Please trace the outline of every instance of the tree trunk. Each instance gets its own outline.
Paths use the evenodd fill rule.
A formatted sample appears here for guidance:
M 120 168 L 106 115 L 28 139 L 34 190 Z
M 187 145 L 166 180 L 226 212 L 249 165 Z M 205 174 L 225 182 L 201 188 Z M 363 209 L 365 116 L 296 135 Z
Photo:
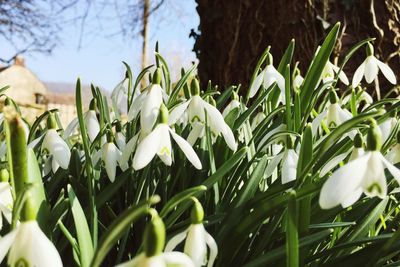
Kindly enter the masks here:
M 337 21 L 342 21 L 342 33 L 335 49 L 332 61 L 340 52 L 342 56 L 352 45 L 368 37 L 378 37 L 374 44 L 378 58 L 389 63 L 396 73 L 400 72 L 399 55 L 400 29 L 399 25 L 400 11 L 400 5 L 398 0 L 345 0 L 341 1 L 331 0 L 266 0 L 262 1 L 248 0 L 195 0 L 198 4 L 197 9 L 200 18 L 199 33 L 196 37 L 196 41 L 194 49 L 199 59 L 199 75 L 203 85 L 209 80 L 223 88 L 233 84 L 242 84 L 242 90 L 248 90 L 248 83 L 260 55 L 267 46 L 271 44 L 271 50 L 276 66 L 284 51 L 292 38 L 296 39 L 296 46 L 294 60 L 300 62 L 300 68 L 304 74 L 312 56 L 330 28 L 324 29 L 322 22 L 324 20 L 332 25 Z M 346 69 L 350 79 L 355 69 L 365 57 L 365 52 L 357 53 Z

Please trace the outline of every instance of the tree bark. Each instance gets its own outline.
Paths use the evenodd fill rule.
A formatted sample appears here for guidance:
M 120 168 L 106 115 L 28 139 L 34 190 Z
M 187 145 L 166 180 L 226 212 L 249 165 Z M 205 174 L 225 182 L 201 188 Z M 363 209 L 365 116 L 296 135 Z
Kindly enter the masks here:
M 399 55 L 400 29 L 399 25 L 400 11 L 400 5 L 398 0 L 345 0 L 341 1 L 331 0 L 266 0 L 262 1 L 248 0 L 196 0 L 198 13 L 200 17 L 199 33 L 195 36 L 196 40 L 194 49 L 199 59 L 199 75 L 203 85 L 209 80 L 223 88 L 233 84 L 242 84 L 242 90 L 248 90 L 248 83 L 260 55 L 267 46 L 271 44 L 271 52 L 275 59 L 275 66 L 293 37 L 296 41 L 294 61 L 300 61 L 300 68 L 304 74 L 317 47 L 322 41 L 330 28 L 324 29 L 322 22 L 324 20 L 332 25 L 337 21 L 342 21 L 342 32 L 331 59 L 333 62 L 339 54 L 343 55 L 352 45 L 368 37 L 377 37 L 374 44 L 377 57 L 384 61 L 389 63 L 396 73 L 400 72 Z M 365 51 L 358 52 L 345 70 L 350 79 L 355 69 L 365 57 Z

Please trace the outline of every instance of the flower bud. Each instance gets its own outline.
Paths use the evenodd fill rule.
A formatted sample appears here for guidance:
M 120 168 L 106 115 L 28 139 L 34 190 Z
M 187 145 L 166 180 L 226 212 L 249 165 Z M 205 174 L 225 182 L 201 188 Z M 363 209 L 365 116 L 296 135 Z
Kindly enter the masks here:
M 329 100 L 331 104 L 333 104 L 338 103 L 339 100 L 337 95 L 335 91 L 336 90 L 331 89 L 333 90 L 330 90 L 329 95 Z
M 89 110 L 96 110 L 97 108 L 97 102 L 95 98 L 93 98 L 90 103 L 89 106 Z
M 194 95 L 200 95 L 200 87 L 199 82 L 195 77 L 193 80 L 192 78 L 190 89 L 191 87 L 191 94 Z
M 374 55 L 374 48 L 370 42 L 368 42 L 366 48 L 366 52 L 367 56 L 371 56 Z
M 377 125 L 375 120 L 373 120 L 368 131 L 367 138 L 367 149 L 371 151 L 379 151 L 381 148 L 382 143 L 381 138 L 382 134 L 380 129 Z
M 191 216 L 191 224 L 199 224 L 203 222 L 204 216 L 204 211 L 202 206 L 200 202 L 194 197 L 192 197 L 193 205 L 191 211 L 190 218 Z
M 160 123 L 168 124 L 169 112 L 167 108 L 163 102 L 160 107 L 159 120 Z
M 50 129 L 56 129 L 58 128 L 57 125 L 56 119 L 54 113 L 50 112 L 47 118 L 47 128 Z
M 161 84 L 161 77 L 162 79 L 161 69 L 159 68 L 157 68 L 154 73 L 152 79 L 152 84 Z
M 355 136 L 353 141 L 355 149 L 356 148 L 362 148 L 363 146 L 363 139 L 362 135 L 358 132 Z
M 8 182 L 9 180 L 9 174 L 8 170 L 4 168 L 5 169 L 1 169 L 0 172 L 0 182 Z
M 144 233 L 144 238 L 143 242 L 144 246 L 144 251 L 147 257 L 155 256 L 161 254 L 164 248 L 165 242 L 165 226 L 162 220 L 154 209 L 151 209 L 150 212 L 152 215 L 150 222 L 146 226 Z

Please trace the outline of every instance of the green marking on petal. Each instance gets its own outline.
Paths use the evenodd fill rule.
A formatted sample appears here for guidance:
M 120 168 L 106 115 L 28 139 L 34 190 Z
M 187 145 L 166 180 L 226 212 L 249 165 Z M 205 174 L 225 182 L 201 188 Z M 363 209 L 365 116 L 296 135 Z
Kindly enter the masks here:
M 367 190 L 369 193 L 378 192 L 378 194 L 381 194 L 383 191 L 379 184 L 378 183 L 374 183 L 368 187 Z
M 171 153 L 171 152 L 168 147 L 164 146 L 164 148 L 163 146 L 159 153 L 162 154 L 170 155 Z
M 23 258 L 18 259 L 15 263 L 14 266 L 15 267 L 28 267 L 30 266 L 28 262 Z

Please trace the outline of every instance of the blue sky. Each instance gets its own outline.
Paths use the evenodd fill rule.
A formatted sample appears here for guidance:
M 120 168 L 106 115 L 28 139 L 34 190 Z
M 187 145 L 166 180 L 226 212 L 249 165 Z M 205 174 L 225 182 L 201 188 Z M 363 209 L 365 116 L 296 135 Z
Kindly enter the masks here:
M 109 91 L 123 78 L 125 68 L 121 61 L 125 61 L 132 66 L 135 75 L 139 72 L 141 53 L 142 38 L 139 34 L 133 38 L 124 38 L 119 35 L 110 36 L 112 32 L 116 32 L 120 29 L 118 18 L 108 20 L 106 29 L 99 26 L 95 20 L 91 20 L 86 28 L 87 34 L 82 41 L 82 47 L 78 49 L 80 29 L 78 25 L 69 24 L 59 33 L 61 41 L 51 54 L 29 54 L 24 56 L 27 65 L 42 81 L 51 82 L 61 82 L 74 83 L 79 75 L 84 84 L 94 83 Z M 152 51 L 158 39 L 161 54 L 165 57 L 171 68 L 174 72 L 178 72 L 181 65 L 188 66 L 197 58 L 192 51 L 194 40 L 188 36 L 192 28 L 197 29 L 199 20 L 194 0 L 167 0 L 164 5 L 150 18 L 149 41 L 149 61 L 153 61 L 154 55 Z M 0 44 L 0 56 L 6 58 L 14 53 L 11 47 Z M 110 17 L 117 16 L 111 12 Z

